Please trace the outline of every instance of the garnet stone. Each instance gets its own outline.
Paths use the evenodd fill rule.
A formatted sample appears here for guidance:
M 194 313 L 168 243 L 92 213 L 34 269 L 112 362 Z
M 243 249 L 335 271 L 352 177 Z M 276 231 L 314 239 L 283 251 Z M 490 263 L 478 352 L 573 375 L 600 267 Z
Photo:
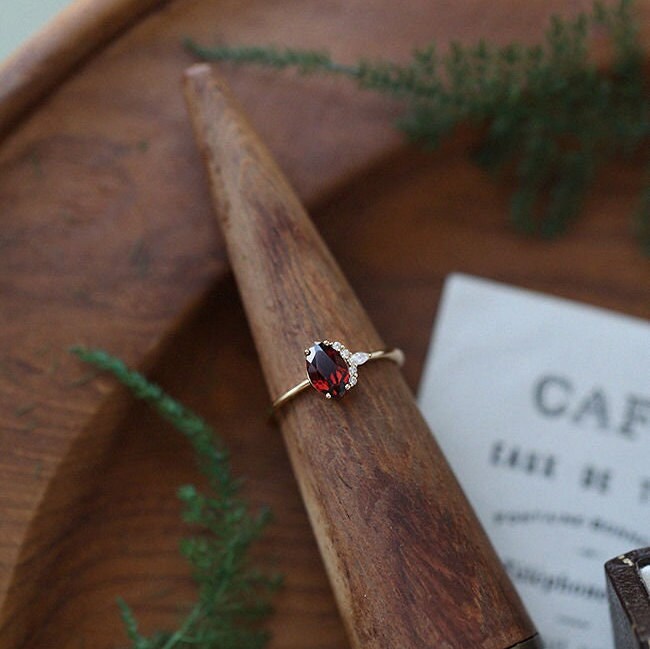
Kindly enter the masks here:
M 346 386 L 350 383 L 350 368 L 339 352 L 332 346 L 323 342 L 315 343 L 315 344 L 306 351 L 306 366 L 309 379 L 314 388 L 329 398 L 344 396 L 347 390 Z

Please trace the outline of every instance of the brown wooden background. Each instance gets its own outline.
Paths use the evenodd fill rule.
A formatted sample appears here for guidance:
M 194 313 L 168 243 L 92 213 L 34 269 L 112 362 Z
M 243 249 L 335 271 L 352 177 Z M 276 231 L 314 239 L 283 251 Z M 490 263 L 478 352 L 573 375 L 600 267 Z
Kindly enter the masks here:
M 109 648 L 124 642 L 114 598 L 122 594 L 137 610 L 145 630 L 172 625 L 192 586 L 176 545 L 181 534 L 175 488 L 196 476 L 183 440 L 103 377 L 95 380 L 66 353 L 67 346 L 80 342 L 103 347 L 152 372 L 172 393 L 205 415 L 231 446 L 236 469 L 248 477 L 247 491 L 253 503 L 271 503 L 277 518 L 258 552 L 286 574 L 286 587 L 276 600 L 273 649 L 347 646 L 281 441 L 264 420 L 268 399 L 209 205 L 207 188 L 180 95 L 180 73 L 192 60 L 180 47 L 181 38 L 328 47 L 343 62 L 378 54 L 405 59 L 413 45 L 436 39 L 537 39 L 551 11 L 573 12 L 589 3 L 560 1 L 446 2 L 299 2 L 178 0 L 158 6 L 104 49 L 88 47 L 89 32 L 73 28 L 93 13 L 77 16 L 64 42 L 84 57 L 28 114 L 22 107 L 0 149 L 0 413 L 0 636 L 3 647 Z M 508 228 L 506 215 L 510 187 L 495 184 L 467 162 L 471 138 L 461 137 L 428 155 L 403 146 L 391 123 L 399 108 L 389 101 L 361 93 L 345 82 L 225 67 L 233 89 L 313 213 L 319 227 L 384 338 L 407 351 L 406 379 L 416 389 L 444 276 L 457 269 L 650 318 L 650 267 L 630 233 L 630 216 L 642 176 L 633 166 L 611 165 L 589 199 L 585 215 L 564 238 L 550 243 L 521 238 Z M 33 80 L 43 56 L 32 47 L 0 69 L 0 89 L 26 69 Z M 147 3 L 115 2 L 105 21 L 131 20 Z M 649 4 L 640 2 L 642 25 L 647 34 Z

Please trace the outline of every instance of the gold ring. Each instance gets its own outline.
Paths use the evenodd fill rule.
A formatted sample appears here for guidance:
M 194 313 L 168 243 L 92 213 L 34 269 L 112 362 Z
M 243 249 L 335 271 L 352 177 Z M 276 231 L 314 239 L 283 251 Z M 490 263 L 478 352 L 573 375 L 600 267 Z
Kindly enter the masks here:
M 404 362 L 404 353 L 398 348 L 368 352 L 359 352 L 351 353 L 342 343 L 324 340 L 315 342 L 312 346 L 304 350 L 307 373 L 307 378 L 290 389 L 273 401 L 271 410 L 274 412 L 310 385 L 328 399 L 341 398 L 357 384 L 358 376 L 358 366 L 362 365 L 371 360 L 387 359 L 396 362 L 400 367 Z

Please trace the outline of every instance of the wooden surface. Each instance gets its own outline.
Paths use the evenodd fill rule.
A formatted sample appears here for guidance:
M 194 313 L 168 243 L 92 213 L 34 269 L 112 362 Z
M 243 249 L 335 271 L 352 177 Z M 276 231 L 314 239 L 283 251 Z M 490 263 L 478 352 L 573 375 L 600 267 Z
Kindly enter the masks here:
M 362 366 L 359 383 L 340 403 L 330 403 L 312 393 L 299 396 L 276 414 L 312 525 L 352 646 L 356 649 L 460 649 L 468 647 L 506 649 L 536 634 L 517 594 L 420 413 L 397 365 L 388 361 Z M 342 341 L 351 351 L 387 349 L 288 182 L 226 88 L 203 63 L 190 68 L 186 75 L 185 92 L 198 144 L 206 165 L 216 212 L 272 400 L 303 379 L 304 349 L 320 339 Z
M 648 587 L 641 574 L 641 569 L 646 568 L 650 562 L 650 548 L 646 547 L 632 551 L 611 559 L 605 565 L 605 570 L 608 598 L 610 609 L 616 649 L 642 649 L 650 645 L 650 596 Z
M 345 647 L 344 636 L 280 440 L 264 423 L 267 401 L 247 328 L 224 263 L 203 176 L 179 92 L 180 71 L 191 61 L 178 44 L 186 34 L 208 43 L 218 34 L 230 42 L 276 42 L 331 47 L 344 61 L 379 52 L 405 58 L 414 43 L 455 37 L 538 38 L 544 17 L 553 9 L 576 10 L 574 2 L 458 2 L 374 3 L 371 12 L 363 2 L 249 2 L 175 1 L 142 22 L 89 61 L 13 131 L 0 147 L 0 204 L 3 214 L 0 263 L 0 407 L 4 417 L 0 441 L 0 561 L 1 637 L 3 647 L 113 647 L 125 642 L 113 601 L 122 594 L 139 610 L 145 630 L 175 623 L 179 604 L 192 594 L 187 572 L 176 550 L 181 531 L 174 491 L 195 474 L 181 440 L 146 412 L 135 406 L 117 432 L 114 425 L 129 402 L 106 378 L 89 382 L 88 372 L 68 357 L 67 346 L 80 342 L 102 346 L 141 367 L 159 359 L 157 375 L 170 390 L 210 418 L 232 448 L 237 470 L 246 473 L 251 500 L 272 504 L 277 520 L 260 552 L 287 574 L 287 586 L 278 599 L 273 648 Z M 457 140 L 432 156 L 401 148 L 391 125 L 394 104 L 360 93 L 344 83 L 227 68 L 232 87 L 302 198 L 315 210 L 316 223 L 383 337 L 407 351 L 406 381 L 415 390 L 444 276 L 457 269 L 650 318 L 650 270 L 630 234 L 629 219 L 641 180 L 636 169 L 615 164 L 603 174 L 581 220 L 558 242 L 540 242 L 517 237 L 505 223 L 509 188 L 494 184 L 466 161 L 470 143 Z M 646 34 L 648 2 L 641 2 Z
M 79 65 L 121 32 L 153 6 L 164 4 L 159 0 L 77 0 L 72 2 L 42 30 L 10 56 L 0 67 L 0 136 L 6 134 L 12 126 L 23 118 Z

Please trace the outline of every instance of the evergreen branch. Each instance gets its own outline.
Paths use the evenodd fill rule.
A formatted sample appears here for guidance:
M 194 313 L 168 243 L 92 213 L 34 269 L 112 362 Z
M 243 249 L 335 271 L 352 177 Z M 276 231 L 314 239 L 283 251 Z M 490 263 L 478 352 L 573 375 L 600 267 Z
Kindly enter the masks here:
M 470 123 L 486 132 L 475 161 L 493 171 L 514 169 L 517 182 L 511 205 L 512 223 L 523 232 L 551 237 L 561 233 L 582 208 L 584 196 L 603 163 L 618 155 L 646 154 L 650 135 L 650 96 L 644 79 L 643 56 L 631 0 L 620 0 L 611 6 L 596 1 L 591 11 L 572 18 L 552 17 L 541 44 L 530 46 L 513 43 L 500 47 L 482 41 L 471 47 L 452 42 L 446 54 L 438 55 L 435 42 L 414 52 L 410 63 L 360 61 L 357 65 L 344 65 L 333 60 L 327 52 L 257 47 L 230 47 L 204 48 L 188 40 L 186 47 L 201 59 L 293 69 L 303 73 L 339 74 L 355 81 L 362 88 L 391 95 L 405 102 L 405 111 L 398 125 L 412 140 L 433 148 L 460 125 Z M 608 71 L 600 70 L 590 56 L 590 40 L 595 29 L 608 33 L 614 56 Z M 647 239 L 649 217 L 647 208 L 639 213 L 639 232 Z M 650 182 L 644 195 L 650 195 Z
M 179 497 L 185 505 L 184 520 L 196 527 L 199 533 L 182 541 L 180 550 L 192 567 L 193 575 L 199 589 L 198 600 L 175 632 L 158 632 L 149 637 L 140 636 L 136 619 L 128 605 L 121 598 L 118 603 L 132 649 L 260 649 L 266 645 L 269 636 L 258 625 L 270 612 L 268 593 L 279 586 L 279 578 L 263 574 L 250 565 L 248 548 L 260 535 L 270 518 L 269 510 L 262 510 L 256 517 L 250 514 L 246 504 L 239 495 L 240 483 L 231 475 L 228 452 L 215 437 L 214 432 L 206 422 L 137 372 L 128 368 L 122 361 L 101 350 L 75 347 L 70 351 L 83 361 L 111 374 L 138 398 L 147 402 L 189 440 L 195 452 L 200 469 L 207 478 L 209 493 L 203 494 L 190 484 L 179 488 Z
M 340 74 L 353 78 L 357 77 L 358 69 L 352 66 L 345 66 L 334 62 L 328 53 L 316 51 L 306 51 L 287 48 L 281 50 L 273 47 L 219 47 L 207 48 L 200 45 L 188 38 L 184 40 L 184 45 L 187 50 L 203 60 L 220 61 L 229 61 L 237 63 L 255 63 L 279 69 L 293 68 L 304 74 L 319 72 L 326 72 Z

